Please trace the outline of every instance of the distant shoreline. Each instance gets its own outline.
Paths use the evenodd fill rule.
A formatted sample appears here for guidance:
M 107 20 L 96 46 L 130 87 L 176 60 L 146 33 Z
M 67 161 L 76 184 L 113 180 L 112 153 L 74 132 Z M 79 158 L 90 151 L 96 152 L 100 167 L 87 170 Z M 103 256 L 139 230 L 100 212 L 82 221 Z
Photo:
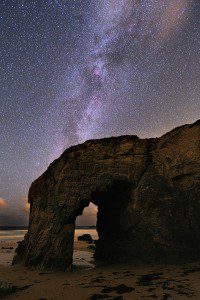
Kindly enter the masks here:
M 5 230 L 3 231 L 8 230 L 28 230 L 28 226 L 0 226 L 0 230 Z M 76 229 L 96 229 L 96 226 L 76 226 L 75 230 Z

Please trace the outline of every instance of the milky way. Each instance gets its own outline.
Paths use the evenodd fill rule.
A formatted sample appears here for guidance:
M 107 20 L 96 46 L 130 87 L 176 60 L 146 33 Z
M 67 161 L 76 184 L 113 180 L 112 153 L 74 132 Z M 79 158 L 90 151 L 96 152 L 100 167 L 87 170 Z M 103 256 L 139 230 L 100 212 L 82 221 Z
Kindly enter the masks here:
M 134 84 L 133 79 L 143 74 L 147 80 L 148 72 L 143 63 L 148 64 L 150 60 L 155 59 L 155 55 L 161 49 L 171 35 L 176 34 L 181 28 L 187 16 L 189 5 L 188 1 L 177 0 L 167 1 L 161 4 L 156 1 L 131 1 L 127 0 L 115 1 L 103 1 L 95 8 L 99 15 L 94 18 L 93 26 L 93 30 L 99 34 L 96 38 L 98 40 L 86 59 L 87 63 L 86 71 L 83 77 L 84 86 L 80 91 L 79 97 L 86 103 L 86 108 L 83 113 L 80 121 L 78 125 L 78 141 L 83 141 L 94 136 L 98 131 L 97 123 L 102 121 L 106 110 L 112 115 L 112 111 L 109 111 L 109 107 L 116 104 L 118 89 L 122 90 L 123 92 L 127 90 L 127 85 L 133 89 L 138 86 Z M 119 74 L 120 81 L 116 81 L 111 79 L 116 76 L 116 73 Z M 119 73 L 119 69 L 123 64 L 123 70 Z M 112 95 L 108 92 L 112 89 Z M 143 66 L 137 65 L 142 62 Z
M 0 198 L 4 204 L 0 218 L 8 223 L 24 223 L 26 219 L 23 206 L 31 182 L 45 170 L 51 161 L 60 155 L 66 147 L 93 138 L 125 134 L 136 134 L 142 138 L 159 136 L 177 126 L 195 121 L 200 116 L 200 62 L 199 58 L 200 42 L 200 3 L 195 0 L 167 0 L 163 1 L 149 0 L 87 0 L 83 1 L 61 0 L 28 1 L 2 0 L 0 4 L 1 25 L 0 40 L 0 71 L 1 151 Z

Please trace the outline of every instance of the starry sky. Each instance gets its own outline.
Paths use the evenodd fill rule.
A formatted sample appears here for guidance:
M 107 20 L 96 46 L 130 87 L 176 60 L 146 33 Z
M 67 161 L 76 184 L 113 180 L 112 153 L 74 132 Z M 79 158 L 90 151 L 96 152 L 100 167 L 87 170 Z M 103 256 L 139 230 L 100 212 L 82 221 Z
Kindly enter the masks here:
M 142 138 L 159 136 L 177 126 L 197 120 L 200 114 L 200 7 L 200 0 L 37 0 L 0 0 L 0 128 L 0 225 L 26 225 L 28 217 L 27 197 L 29 185 L 46 170 L 47 166 L 69 146 L 83 142 L 88 139 L 128 134 L 136 134 Z M 93 218 L 95 209 L 91 208 L 83 222 Z

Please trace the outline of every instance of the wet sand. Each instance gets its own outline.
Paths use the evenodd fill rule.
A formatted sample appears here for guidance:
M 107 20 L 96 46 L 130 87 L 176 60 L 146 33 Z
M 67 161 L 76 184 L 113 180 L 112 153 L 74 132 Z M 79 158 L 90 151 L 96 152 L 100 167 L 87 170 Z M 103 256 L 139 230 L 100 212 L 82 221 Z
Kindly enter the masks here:
M 53 300 L 61 299 L 78 300 L 113 299 L 117 300 L 128 299 L 187 299 L 200 299 L 200 263 L 192 263 L 184 265 L 159 266 L 151 265 L 133 265 L 129 264 L 117 265 L 109 265 L 99 266 L 94 268 L 93 254 L 91 249 L 88 249 L 89 244 L 85 242 L 79 242 L 75 238 L 75 244 L 74 259 L 76 262 L 73 272 L 69 273 L 49 272 L 16 266 L 11 266 L 11 262 L 14 254 L 14 249 L 1 249 L 3 248 L 16 247 L 17 243 L 8 239 L 0 242 L 0 280 L 9 283 L 18 289 L 6 299 Z

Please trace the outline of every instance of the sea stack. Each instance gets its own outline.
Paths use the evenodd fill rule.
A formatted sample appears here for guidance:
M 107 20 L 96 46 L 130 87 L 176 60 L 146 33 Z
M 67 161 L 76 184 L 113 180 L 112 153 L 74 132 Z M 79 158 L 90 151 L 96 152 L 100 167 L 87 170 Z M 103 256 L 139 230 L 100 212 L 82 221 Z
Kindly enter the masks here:
M 68 149 L 56 160 L 50 165 L 45 173 L 32 183 L 29 193 L 30 212 L 29 229 L 23 241 L 19 243 L 13 263 L 21 263 L 27 266 L 37 266 L 41 268 L 65 270 L 69 270 L 72 264 L 74 233 L 76 217 L 82 213 L 84 208 L 91 202 L 98 206 L 97 223 L 97 228 L 99 239 L 96 245 L 95 256 L 100 259 L 117 262 L 138 260 L 174 262 L 178 259 L 183 261 L 199 258 L 200 252 L 200 120 L 195 123 L 179 127 L 173 130 L 159 138 L 141 139 L 136 136 L 122 136 L 88 141 L 80 145 L 74 146 Z

